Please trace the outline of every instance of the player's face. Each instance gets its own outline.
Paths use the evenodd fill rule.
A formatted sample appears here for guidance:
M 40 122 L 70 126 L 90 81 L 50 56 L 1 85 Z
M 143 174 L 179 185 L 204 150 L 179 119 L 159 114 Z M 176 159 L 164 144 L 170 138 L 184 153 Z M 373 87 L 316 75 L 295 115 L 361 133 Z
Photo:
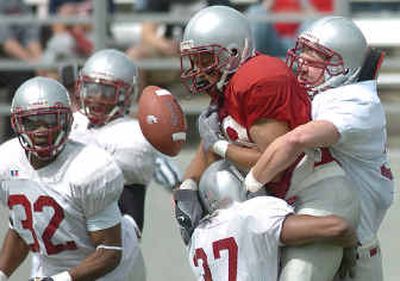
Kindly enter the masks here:
M 182 60 L 182 73 L 181 77 L 186 80 L 190 80 L 190 87 L 189 87 L 192 92 L 208 92 L 219 80 L 221 76 L 221 72 L 218 67 L 220 63 L 214 49 L 210 48 L 211 49 L 201 49 L 190 52 L 181 56 Z
M 96 116 L 101 117 L 108 114 L 114 107 L 117 102 L 116 90 L 114 86 L 100 83 L 92 82 L 85 82 L 82 89 L 83 93 L 83 97 L 86 108 L 91 116 Z
M 25 132 L 29 134 L 31 138 L 33 143 L 38 146 L 47 145 L 55 140 L 56 136 L 60 131 L 60 125 L 59 127 L 60 122 L 59 118 L 64 118 L 59 116 L 57 113 L 46 113 L 48 114 L 34 115 L 28 115 L 21 118 L 22 126 Z
M 324 73 L 326 68 L 325 59 L 324 57 L 320 55 L 316 52 L 310 49 L 305 48 L 299 57 L 298 72 L 298 79 L 301 83 L 309 85 L 317 86 L 321 84 L 325 81 Z
M 204 80 L 204 82 L 210 84 L 214 84 L 218 81 L 220 74 L 221 73 L 214 68 L 218 64 L 215 60 L 215 56 L 211 53 L 209 53 L 205 52 L 207 53 L 202 53 L 197 56 L 194 61 L 195 68 L 199 71 L 199 78 Z

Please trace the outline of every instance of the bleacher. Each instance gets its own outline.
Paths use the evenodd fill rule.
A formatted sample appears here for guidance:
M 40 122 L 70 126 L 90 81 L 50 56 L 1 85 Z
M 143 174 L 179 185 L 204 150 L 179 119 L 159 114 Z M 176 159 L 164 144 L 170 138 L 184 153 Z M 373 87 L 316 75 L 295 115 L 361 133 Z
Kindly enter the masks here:
M 398 13 L 394 14 L 382 13 L 384 14 L 363 14 L 351 15 L 357 24 L 365 34 L 368 41 L 372 46 L 380 47 L 387 51 L 387 56 L 382 68 L 381 74 L 378 79 L 379 85 L 382 89 L 400 89 L 400 33 L 395 31 L 400 30 L 400 18 Z M 105 47 L 100 45 L 127 46 L 139 40 L 140 22 L 147 19 L 150 19 L 161 22 L 174 22 L 188 20 L 185 18 L 177 18 L 176 15 L 160 14 L 140 14 L 134 13 L 135 0 L 114 0 L 117 7 L 116 12 L 109 20 L 111 36 L 105 34 L 95 37 L 101 39 L 94 42 L 97 48 Z M 50 17 L 47 12 L 48 6 L 48 0 L 25 0 L 25 2 L 32 6 L 36 12 L 35 18 L 26 20 L 36 20 L 43 25 L 50 24 L 56 21 L 72 22 L 92 22 L 94 26 L 108 24 L 107 20 L 102 19 L 96 21 L 96 15 L 91 19 L 83 19 L 79 18 L 69 19 Z M 179 69 L 179 62 L 175 59 L 146 59 L 138 62 L 139 68 L 155 70 L 162 69 Z M 30 65 L 13 61 L 0 60 L 0 70 L 8 69 L 12 69 L 16 70 L 37 67 L 39 66 L 43 68 L 57 67 L 57 65 L 49 65 L 45 63 L 41 63 Z M 309 16 L 303 15 L 298 15 L 294 16 L 290 15 L 274 15 L 267 19 L 251 19 L 255 20 L 275 21 L 285 19 L 292 21 L 301 21 L 309 18 Z M 349 5 L 344 5 L 345 0 L 336 0 L 336 14 L 348 14 Z M 233 0 L 234 4 L 244 7 L 258 1 L 254 0 Z M 7 105 L 0 105 L 0 115 L 8 112 Z M 355 0 L 349 1 L 358 3 L 365 2 L 381 2 L 383 1 Z M 195 106 L 188 106 L 187 110 L 194 113 L 198 111 Z M 96 6 L 103 1 L 98 0 L 94 2 Z M 400 2 L 400 1 L 389 0 L 384 2 Z M 316 18 L 320 15 L 315 15 Z

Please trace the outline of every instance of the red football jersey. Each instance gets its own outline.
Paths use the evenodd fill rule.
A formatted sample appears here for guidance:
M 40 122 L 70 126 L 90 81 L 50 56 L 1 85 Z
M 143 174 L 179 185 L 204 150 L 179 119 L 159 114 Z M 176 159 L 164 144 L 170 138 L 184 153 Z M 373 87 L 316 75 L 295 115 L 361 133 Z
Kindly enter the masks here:
M 306 92 L 299 84 L 295 76 L 285 63 L 281 59 L 261 54 L 257 55 L 244 63 L 234 75 L 224 91 L 224 98 L 223 103 L 220 109 L 220 118 L 222 119 L 230 115 L 238 124 L 242 126 L 248 131 L 254 123 L 256 121 L 262 118 L 269 119 L 273 119 L 286 122 L 291 130 L 292 129 L 311 120 L 311 104 L 308 96 Z
M 257 120 L 264 119 L 272 119 L 286 122 L 291 130 L 292 129 L 311 120 L 311 104 L 308 96 L 305 90 L 300 86 L 290 68 L 280 59 L 261 54 L 257 54 L 256 56 L 245 62 L 233 76 L 224 91 L 224 97 L 222 106 L 220 107 L 219 114 L 225 136 L 233 143 L 251 146 L 252 142 L 249 132 L 250 128 Z M 284 189 L 279 191 L 280 198 L 283 194 L 282 191 L 286 189 L 290 181 L 291 173 L 290 167 L 279 185 L 278 183 L 277 189 Z M 281 184 L 286 185 L 280 187 Z

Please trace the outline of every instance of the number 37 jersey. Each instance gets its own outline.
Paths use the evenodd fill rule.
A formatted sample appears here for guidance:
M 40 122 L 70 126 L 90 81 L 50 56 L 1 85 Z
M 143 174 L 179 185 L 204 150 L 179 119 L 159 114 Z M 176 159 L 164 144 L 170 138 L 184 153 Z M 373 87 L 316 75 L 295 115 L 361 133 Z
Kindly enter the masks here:
M 0 201 L 10 209 L 10 225 L 30 247 L 33 252 L 40 252 L 43 274 L 48 275 L 73 267 L 95 250 L 87 231 L 95 231 L 94 226 L 89 223 L 91 217 L 96 216 L 109 209 L 118 199 L 123 186 L 123 179 L 120 170 L 106 152 L 96 147 L 86 146 L 73 142 L 68 142 L 64 149 L 52 163 L 45 167 L 37 170 L 33 169 L 17 139 L 13 139 L 3 144 L 0 148 L 0 158 L 8 161 L 0 165 L 0 177 L 1 181 L 0 196 Z M 120 222 L 120 213 L 115 218 L 116 222 L 110 222 L 110 227 Z
M 278 262 L 280 239 L 282 224 L 287 215 L 293 213 L 293 209 L 283 200 L 268 196 L 260 196 L 240 203 L 235 203 L 229 208 L 219 210 L 211 216 L 202 220 L 193 233 L 189 246 L 189 260 L 197 280 L 218 281 L 232 280 L 243 281 L 276 281 L 278 274 Z

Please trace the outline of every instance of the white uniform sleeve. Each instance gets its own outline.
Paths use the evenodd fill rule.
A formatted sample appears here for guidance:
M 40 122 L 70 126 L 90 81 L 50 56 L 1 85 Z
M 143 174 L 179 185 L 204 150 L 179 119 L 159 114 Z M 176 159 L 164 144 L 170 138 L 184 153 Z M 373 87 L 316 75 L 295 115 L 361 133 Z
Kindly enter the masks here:
M 115 201 L 112 203 L 107 207 L 103 210 L 89 218 L 88 217 L 87 224 L 87 229 L 90 231 L 96 231 L 109 228 L 113 226 L 118 222 L 120 221 L 121 215 L 118 204 L 119 203 Z
M 17 138 L 13 138 L 5 142 L 0 145 L 0 159 L 4 159 L 0 163 L 0 183 L 1 181 L 0 190 L 0 202 L 7 207 L 8 195 L 8 184 L 6 181 L 11 179 L 12 180 L 14 176 L 18 176 L 18 173 L 20 173 L 20 163 L 19 161 L 22 155 L 26 160 L 25 152 L 21 146 Z
M 111 153 L 120 168 L 123 174 L 125 180 L 125 184 L 142 184 L 147 185 L 151 180 L 154 172 L 155 166 L 155 152 L 153 148 L 149 144 L 142 142 L 136 142 L 138 143 L 133 143 L 131 147 L 120 148 Z
M 142 184 L 147 185 L 152 179 L 155 167 L 156 151 L 145 138 L 142 133 L 137 119 L 123 118 L 112 123 L 99 130 L 96 137 L 98 142 L 104 149 L 110 153 L 122 172 L 125 180 L 125 185 L 138 184 Z
M 339 142 L 343 143 L 350 139 L 355 142 L 359 139 L 365 138 L 367 134 L 373 131 L 378 130 L 384 126 L 385 118 L 383 109 L 378 97 L 371 89 L 362 85 L 357 84 L 330 90 L 315 97 L 313 103 L 313 120 L 325 120 L 334 124 L 338 130 L 341 136 Z
M 5 206 L 7 206 L 7 202 L 8 198 L 6 188 L 6 182 L 2 180 L 0 180 L 0 203 Z
M 70 173 L 74 176 L 71 185 L 73 195 L 79 202 L 83 209 L 85 215 L 88 219 L 96 215 L 106 209 L 113 203 L 118 201 L 123 188 L 123 178 L 120 170 L 108 153 L 101 149 L 93 146 L 87 146 L 77 159 L 82 164 Z
M 246 217 L 247 222 L 246 225 L 250 231 L 259 234 L 264 234 L 268 237 L 272 238 L 276 241 L 280 242 L 280 235 L 282 227 L 283 222 L 288 215 L 294 213 L 293 208 L 281 199 L 269 196 L 260 196 L 248 200 L 243 203 L 242 208 L 242 215 Z
M 154 174 L 154 178 L 157 183 L 163 186 L 171 189 L 175 187 L 178 183 L 182 181 L 182 173 L 178 166 L 175 164 L 172 158 L 159 154 L 155 162 L 156 166 Z

